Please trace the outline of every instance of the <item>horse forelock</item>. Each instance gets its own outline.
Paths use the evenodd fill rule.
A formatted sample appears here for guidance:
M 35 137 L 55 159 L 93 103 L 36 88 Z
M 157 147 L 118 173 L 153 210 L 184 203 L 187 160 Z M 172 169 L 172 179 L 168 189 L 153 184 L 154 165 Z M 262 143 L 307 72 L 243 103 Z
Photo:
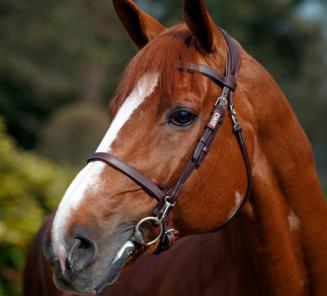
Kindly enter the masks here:
M 135 87 L 138 81 L 145 73 L 159 73 L 159 78 L 158 85 L 163 98 L 173 98 L 180 81 L 176 79 L 176 72 L 180 73 L 182 80 L 184 75 L 189 75 L 191 78 L 189 85 L 195 88 L 196 91 L 203 92 L 201 88 L 200 77 L 199 75 L 182 71 L 178 71 L 178 67 L 185 67 L 190 63 L 201 62 L 210 65 L 216 69 L 222 68 L 225 62 L 225 58 L 217 59 L 217 53 L 223 57 L 224 46 L 215 54 L 202 54 L 198 47 L 195 38 L 184 23 L 173 27 L 157 36 L 140 51 L 135 56 L 129 64 L 126 69 L 115 93 L 114 98 L 111 102 L 111 109 L 116 110 Z

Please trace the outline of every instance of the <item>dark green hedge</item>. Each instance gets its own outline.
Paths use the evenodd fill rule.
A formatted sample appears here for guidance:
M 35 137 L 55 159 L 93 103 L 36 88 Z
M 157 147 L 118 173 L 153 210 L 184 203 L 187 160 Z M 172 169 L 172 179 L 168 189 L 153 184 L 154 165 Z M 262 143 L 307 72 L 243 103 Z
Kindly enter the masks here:
M 70 169 L 66 169 L 60 168 L 32 153 L 24 152 L 18 149 L 12 139 L 6 134 L 3 120 L 0 119 L 0 296 L 13 296 L 21 294 L 21 284 L 22 272 L 24 265 L 24 259 L 27 248 L 34 234 L 38 229 L 48 212 L 56 206 L 69 182 L 72 173 Z

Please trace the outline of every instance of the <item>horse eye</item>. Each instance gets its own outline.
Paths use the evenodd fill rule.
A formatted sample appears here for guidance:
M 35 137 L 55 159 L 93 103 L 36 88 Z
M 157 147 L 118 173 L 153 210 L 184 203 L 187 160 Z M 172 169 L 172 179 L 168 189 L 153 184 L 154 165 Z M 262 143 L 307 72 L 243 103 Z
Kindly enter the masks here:
M 193 122 L 196 117 L 196 115 L 189 110 L 180 108 L 181 109 L 176 109 L 169 115 L 168 120 L 169 123 L 175 126 L 181 127 L 189 125 Z

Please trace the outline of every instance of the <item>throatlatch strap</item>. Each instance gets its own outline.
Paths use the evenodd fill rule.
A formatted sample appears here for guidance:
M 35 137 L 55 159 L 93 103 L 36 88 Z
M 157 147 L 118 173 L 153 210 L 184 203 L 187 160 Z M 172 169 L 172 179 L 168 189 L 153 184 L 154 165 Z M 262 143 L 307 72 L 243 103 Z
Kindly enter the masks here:
M 247 190 L 246 195 L 244 201 L 250 196 L 252 188 L 252 180 L 251 167 L 246 146 L 244 142 L 242 130 L 240 126 L 236 127 L 234 127 L 234 132 L 236 136 L 238 142 L 243 158 L 245 165 L 246 172 L 247 176 Z

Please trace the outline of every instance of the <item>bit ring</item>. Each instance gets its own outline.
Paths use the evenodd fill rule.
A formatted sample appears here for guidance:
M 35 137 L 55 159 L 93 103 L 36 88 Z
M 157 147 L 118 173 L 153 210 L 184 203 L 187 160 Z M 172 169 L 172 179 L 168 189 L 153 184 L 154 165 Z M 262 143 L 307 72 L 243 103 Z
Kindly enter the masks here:
M 161 221 L 156 217 L 149 216 L 142 219 L 137 223 L 135 227 L 134 240 L 135 241 L 140 244 L 147 247 L 159 241 L 163 233 L 164 229 L 162 221 Z M 142 224 L 146 223 L 144 222 L 151 222 L 157 226 L 159 226 L 160 231 L 159 232 L 157 236 L 155 238 L 148 242 L 147 243 L 144 239 L 143 233 L 141 229 Z

